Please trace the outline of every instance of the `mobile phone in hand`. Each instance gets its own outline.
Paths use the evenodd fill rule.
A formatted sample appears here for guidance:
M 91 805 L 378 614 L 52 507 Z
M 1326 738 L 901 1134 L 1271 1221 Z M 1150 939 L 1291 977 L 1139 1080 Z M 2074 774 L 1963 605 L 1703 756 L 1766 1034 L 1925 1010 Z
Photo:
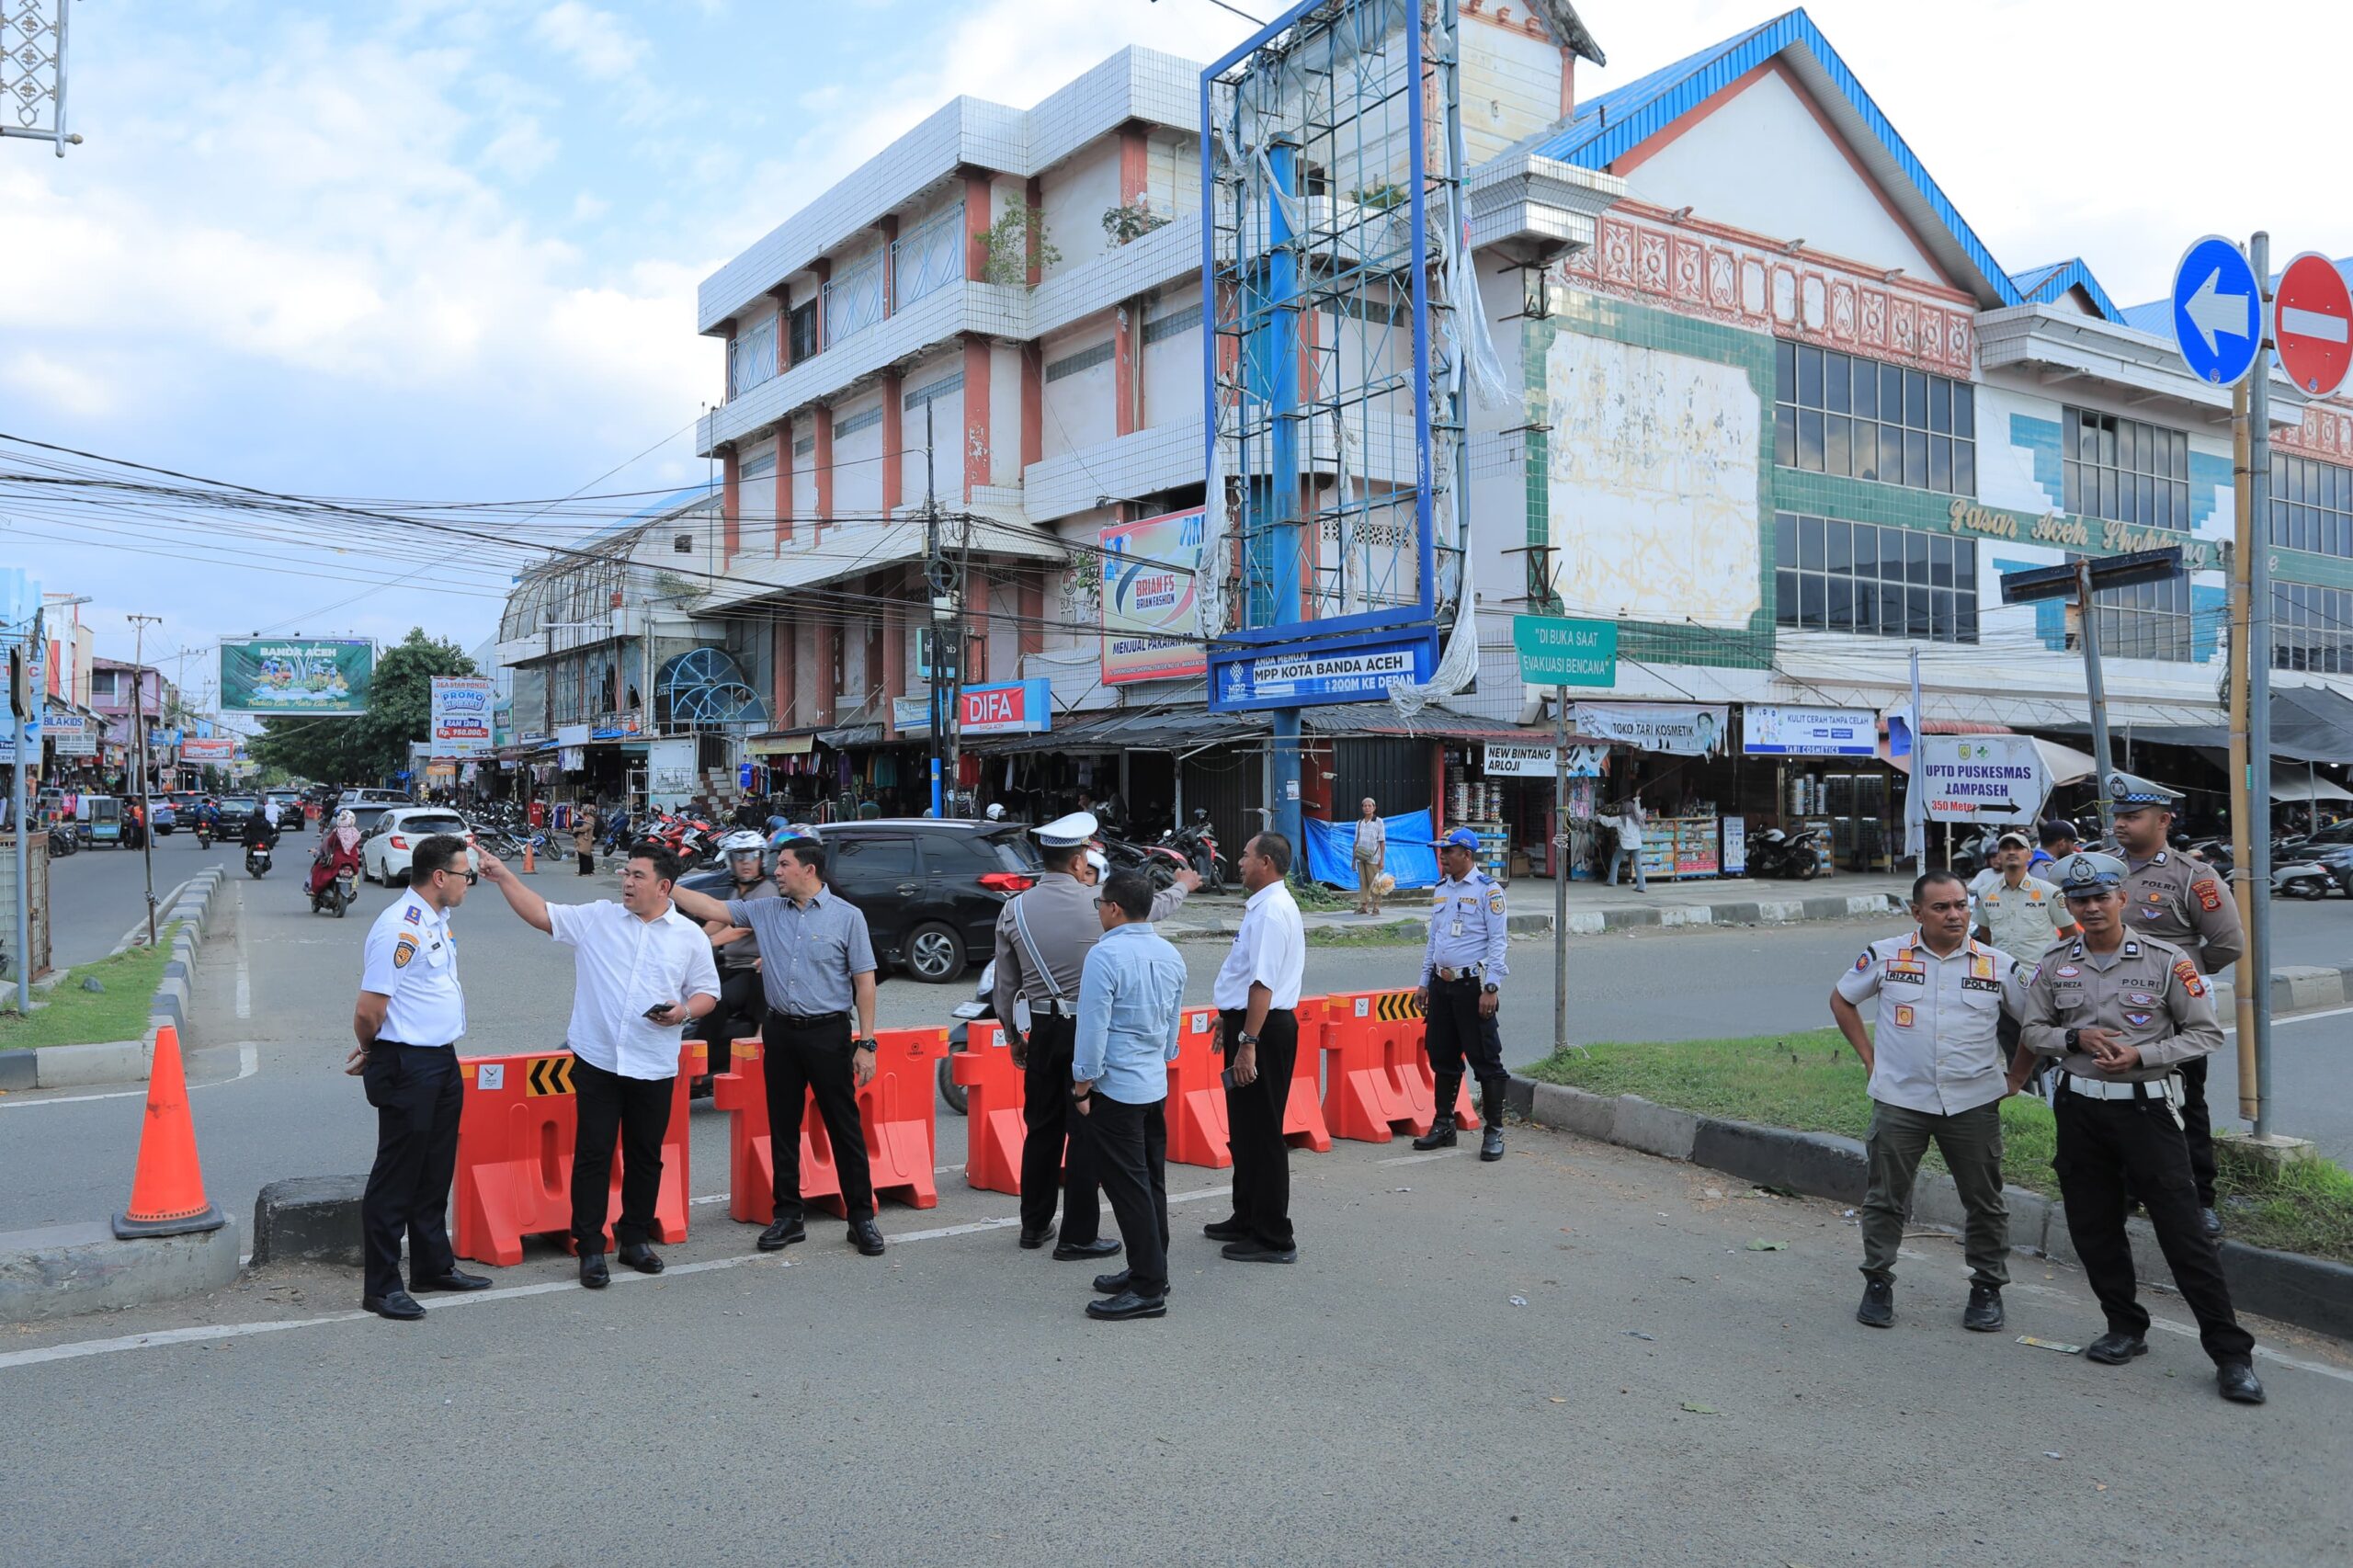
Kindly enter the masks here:
M 649 1020 L 659 1022 L 663 1021 L 661 1016 L 668 1012 L 672 1004 L 665 1002 L 655 1004 L 649 1007 L 642 1016 Z
M 1228 1067 L 1221 1073 L 1221 1081 L 1223 1086 L 1230 1090 L 1243 1086 L 1236 1082 L 1233 1067 Z

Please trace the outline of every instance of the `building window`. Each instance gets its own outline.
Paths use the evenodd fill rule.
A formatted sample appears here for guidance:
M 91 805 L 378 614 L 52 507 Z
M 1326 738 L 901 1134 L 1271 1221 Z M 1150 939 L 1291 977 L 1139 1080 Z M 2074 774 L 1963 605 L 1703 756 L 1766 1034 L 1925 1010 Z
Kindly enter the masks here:
M 112 670 L 97 670 L 92 673 L 91 691 L 93 698 L 114 699 L 122 695 L 118 685 L 119 672 Z
M 818 325 L 819 301 L 813 299 L 791 310 L 789 321 L 789 345 L 790 363 L 796 365 L 814 357 L 820 350 Z
M 1777 340 L 1776 461 L 1781 466 L 1963 495 L 1976 495 L 1973 388 L 1966 382 L 1785 340 Z
M 1978 594 L 1974 542 L 1947 535 L 1780 512 L 1777 517 L 1776 619 L 1784 627 L 1924 641 L 1974 642 L 1978 640 Z
M 883 418 L 883 409 L 879 404 L 838 420 L 833 432 L 837 439 L 847 438 L 881 424 Z
M 824 285 L 826 345 L 838 344 L 881 321 L 885 315 L 882 285 L 882 255 L 878 251 L 861 264 L 844 272 Z
M 1110 340 L 1106 341 L 1044 365 L 1043 381 L 1051 382 L 1109 362 L 1113 356 L 1114 345 Z
M 900 311 L 926 295 L 964 278 L 966 238 L 963 227 L 964 210 L 961 203 L 949 207 L 898 240 L 892 245 L 894 308 Z
M 730 396 L 733 398 L 777 376 L 778 318 L 771 316 L 728 344 Z
M 2102 656 L 2190 663 L 2194 658 L 2191 628 L 2191 592 L 2186 574 L 2166 580 L 2099 590 L 2094 595 Z
M 2275 582 L 2273 585 L 2273 667 L 2277 669 L 2353 675 L 2353 590 Z
M 2279 453 L 2275 448 L 2272 462 L 2272 545 L 2342 557 L 2353 556 L 2353 469 Z
M 961 391 L 964 381 L 963 370 L 960 368 L 945 376 L 905 392 L 903 397 L 903 410 L 912 412 L 940 397 Z
M 1199 327 L 1201 322 L 1201 313 L 1198 306 L 1191 306 L 1149 319 L 1144 324 L 1142 338 L 1143 346 L 1149 347 Z
M 2067 407 L 2063 410 L 2062 438 L 2064 510 L 2071 515 L 2187 531 L 2190 526 L 2188 437 L 2185 433 L 2094 411 Z

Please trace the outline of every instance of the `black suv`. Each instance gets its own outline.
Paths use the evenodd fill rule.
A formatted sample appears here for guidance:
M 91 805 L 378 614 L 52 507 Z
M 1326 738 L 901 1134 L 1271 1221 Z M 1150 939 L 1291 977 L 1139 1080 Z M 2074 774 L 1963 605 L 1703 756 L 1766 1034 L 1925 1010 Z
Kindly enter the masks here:
M 918 980 L 937 983 L 953 982 L 972 962 L 985 963 L 993 954 L 995 925 L 1006 901 L 1033 884 L 1041 868 L 1034 844 L 1019 825 L 967 820 L 922 818 L 855 821 L 817 825 L 816 833 L 825 851 L 826 886 L 865 912 L 879 961 L 899 965 Z M 728 874 L 721 868 L 681 879 L 689 889 L 722 896 Z

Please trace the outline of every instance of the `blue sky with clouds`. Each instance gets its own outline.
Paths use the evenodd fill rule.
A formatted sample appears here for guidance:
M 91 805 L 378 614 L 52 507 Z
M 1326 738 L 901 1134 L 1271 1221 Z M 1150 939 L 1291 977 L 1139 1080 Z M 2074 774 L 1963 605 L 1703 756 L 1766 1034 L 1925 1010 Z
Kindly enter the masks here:
M 1025 106 L 1127 42 L 1207 59 L 1247 29 L 1210 0 L 389 0 L 338 5 L 232 0 L 80 0 L 73 16 L 73 121 L 88 141 L 61 161 L 35 142 L 0 142 L 0 430 L 273 489 L 357 498 L 506 499 L 672 486 L 701 478 L 686 430 L 721 385 L 721 348 L 692 331 L 695 283 L 870 153 L 959 91 Z M 2199 5 L 1954 0 L 1930 8 L 1832 0 L 1809 9 L 2006 267 L 2084 253 L 2120 301 L 2154 295 L 2188 237 L 2270 224 L 2278 249 L 2353 253 L 2327 62 L 2353 42 L 2342 4 Z M 161 612 L 165 650 L 263 626 L 396 638 L 416 622 L 471 644 L 491 632 L 510 562 L 356 535 L 208 542 L 129 523 L 102 537 L 21 513 L 0 517 L 0 558 L 95 600 L 101 652 L 128 656 L 127 610 Z M 1713 0 L 1594 0 L 1578 7 L 1613 62 L 1580 72 L 1580 92 L 1598 91 L 1772 14 L 1773 6 Z M 2183 82 L 2195 69 L 2269 117 L 2251 161 L 2222 144 Z

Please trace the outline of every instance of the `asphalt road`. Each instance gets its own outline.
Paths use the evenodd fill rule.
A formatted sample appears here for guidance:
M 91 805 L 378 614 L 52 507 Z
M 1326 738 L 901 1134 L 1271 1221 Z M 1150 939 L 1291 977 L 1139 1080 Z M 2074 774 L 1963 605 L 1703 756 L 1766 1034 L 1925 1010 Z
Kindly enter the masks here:
M 858 1258 L 832 1222 L 777 1258 L 752 1251 L 752 1231 L 703 1206 L 664 1276 L 583 1292 L 562 1256 L 537 1246 L 483 1298 L 435 1298 L 426 1323 L 394 1325 L 356 1313 L 347 1273 L 270 1269 L 213 1297 L 0 1338 L 0 1399 L 38 1438 L 11 1449 L 9 1558 L 35 1563 L 386 1563 L 1361 1564 L 1366 1562 L 1960 1564 L 2008 1562 L 2343 1563 L 2353 1551 L 2353 1368 L 2339 1347 L 2259 1326 L 2272 1402 L 2258 1411 L 2221 1403 L 2194 1338 L 2159 1330 L 2147 1358 L 2116 1369 L 2016 1343 L 2018 1333 L 2083 1345 L 2101 1322 L 2075 1271 L 2018 1258 L 2003 1335 L 1958 1329 L 1966 1286 L 1958 1249 L 1940 1237 L 1914 1240 L 1891 1332 L 1856 1326 L 1858 1237 L 1836 1206 L 1726 1192 L 1708 1172 L 1519 1128 L 1501 1165 L 1355 1143 L 1291 1160 L 1302 1260 L 1289 1269 L 1222 1262 L 1198 1227 L 1225 1212 L 1223 1175 L 1172 1165 L 1173 1296 L 1164 1321 L 1099 1325 L 1080 1316 L 1091 1267 L 1016 1249 L 1011 1200 L 947 1184 L 936 1210 L 884 1210 L 890 1253 Z
M 372 1154 L 375 1124 L 356 1081 L 341 1074 L 363 936 L 392 893 L 363 883 L 361 903 L 342 921 L 310 915 L 290 857 L 267 880 L 230 879 L 231 903 L 208 940 L 192 1029 L 192 1098 L 201 1155 L 213 1196 L 233 1213 L 247 1214 L 261 1186 L 284 1177 L 365 1171 Z M 1574 939 L 1570 949 L 1572 1034 L 1579 1040 L 1698 1038 L 1822 1027 L 1829 986 L 1867 937 L 1885 933 L 1885 922 L 1838 921 L 1762 927 L 1699 927 Z M 125 1195 L 137 1148 L 141 1090 L 28 1093 L 0 1097 L 0 1231 L 93 1219 Z M 569 954 L 521 924 L 485 883 L 457 915 L 470 1006 L 469 1049 L 487 1052 L 551 1048 L 562 1042 L 573 984 Z M 2279 1022 L 2273 1069 L 2282 1130 L 2314 1138 L 2329 1154 L 2353 1163 L 2353 1015 Z M 1547 938 L 1514 942 L 1504 1027 L 1507 1062 L 1520 1066 L 1551 1050 L 1552 951 Z M 1370 990 L 1410 983 L 1416 958 L 1409 947 L 1310 949 L 1307 991 Z M 883 1028 L 942 1023 L 967 989 L 892 977 L 881 986 L 878 1020 Z M 1206 1003 L 1223 942 L 1186 941 L 1189 1002 Z M 552 899 L 613 896 L 617 881 L 547 871 L 534 884 Z M 694 1123 L 704 1169 L 723 1169 L 724 1117 L 699 1101 Z M 2220 1125 L 2235 1125 L 2234 1062 L 2217 1062 L 2212 1096 Z M 2353 910 L 2336 903 L 2285 908 L 2286 916 L 2353 921 Z M 87 853 L 64 863 L 67 872 L 92 860 Z M 188 853 L 182 876 L 203 863 Z
M 101 960 L 145 914 L 146 864 L 139 851 L 103 846 L 86 847 L 70 858 L 51 860 L 51 961 L 60 968 Z M 183 829 L 155 838 L 153 856 L 153 889 L 159 901 L 198 871 L 211 865 L 240 866 L 241 852 L 233 843 L 200 849 L 192 832 Z

